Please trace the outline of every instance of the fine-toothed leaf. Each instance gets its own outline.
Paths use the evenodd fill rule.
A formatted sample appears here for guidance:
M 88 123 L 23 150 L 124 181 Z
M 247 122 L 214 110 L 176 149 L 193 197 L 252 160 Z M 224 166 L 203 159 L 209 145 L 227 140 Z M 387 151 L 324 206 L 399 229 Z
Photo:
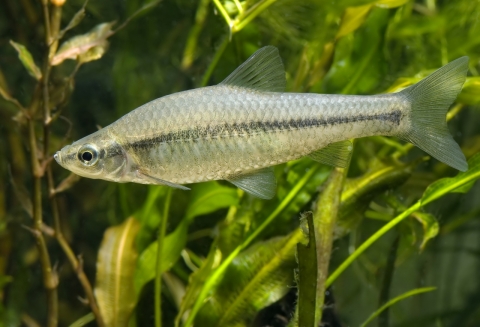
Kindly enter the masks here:
M 298 230 L 288 236 L 258 243 L 238 255 L 227 268 L 221 282 L 207 301 L 200 311 L 195 322 L 195 326 L 249 326 L 258 311 L 281 298 L 293 283 L 293 273 L 295 266 L 294 248 L 304 235 Z
M 464 186 L 463 191 L 465 190 L 465 185 L 469 185 L 480 178 L 480 153 L 476 153 L 468 162 L 468 171 L 459 173 L 457 176 L 450 178 L 444 178 L 437 181 L 430 185 L 425 191 L 421 200 L 423 206 L 427 204 L 431 202 L 450 192 L 454 192 Z
M 190 220 L 195 217 L 201 215 L 213 212 L 219 209 L 237 205 L 238 203 L 238 196 L 237 189 L 221 185 L 217 182 L 210 182 L 206 183 L 202 183 L 196 184 L 192 187 L 190 200 L 187 209 L 185 219 Z
M 14 47 L 18 54 L 18 56 L 23 65 L 31 76 L 35 78 L 36 80 L 40 80 L 42 78 L 42 74 L 40 70 L 35 63 L 31 54 L 27 49 L 26 47 L 21 44 L 15 42 L 11 40 L 10 39 L 10 44 Z
M 437 236 L 439 232 L 439 224 L 437 219 L 432 215 L 428 213 L 420 212 L 416 212 L 412 214 L 415 219 L 421 223 L 423 228 L 424 233 L 422 242 L 420 246 L 420 250 L 423 251 L 428 241 L 433 238 Z
M 206 279 L 204 283 L 201 287 L 188 316 L 186 318 L 184 326 L 188 327 L 192 326 L 196 316 L 205 303 L 209 295 L 215 290 L 232 261 L 258 237 L 279 215 L 291 202 L 310 179 L 318 169 L 318 165 L 313 165 L 311 169 L 304 174 L 304 175 L 281 201 L 276 207 L 261 223 L 253 232 L 249 234 L 247 238 L 232 251 L 227 257 L 223 259 L 221 263 Z
M 168 270 L 179 258 L 182 250 L 184 249 L 187 239 L 188 220 L 184 219 L 173 232 L 167 235 L 164 240 L 161 258 L 161 272 Z M 143 251 L 138 259 L 137 266 L 135 273 L 134 283 L 135 285 L 135 293 L 138 295 L 145 284 L 154 278 L 156 273 L 156 263 L 158 244 L 157 242 L 153 242 Z
M 98 253 L 96 281 L 94 292 L 103 318 L 105 322 L 106 326 L 119 327 L 127 326 L 135 305 L 136 299 L 133 280 L 137 258 L 137 254 L 134 243 L 140 225 L 138 221 L 133 217 L 126 220 L 120 225 L 112 227 L 106 230 Z
M 86 34 L 75 36 L 63 43 L 60 47 L 57 52 L 51 60 L 51 65 L 55 66 L 67 59 L 77 59 L 81 60 L 83 55 L 84 62 L 99 59 L 103 54 L 108 44 L 106 39 L 113 34 L 112 28 L 115 22 L 111 22 L 109 23 L 103 23 L 98 25 Z M 97 48 L 96 50 L 92 50 L 93 48 Z

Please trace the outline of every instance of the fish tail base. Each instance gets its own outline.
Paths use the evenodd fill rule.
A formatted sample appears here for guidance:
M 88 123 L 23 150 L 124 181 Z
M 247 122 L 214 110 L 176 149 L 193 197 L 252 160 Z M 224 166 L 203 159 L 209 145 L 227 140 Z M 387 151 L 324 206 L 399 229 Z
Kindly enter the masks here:
M 412 143 L 432 156 L 442 162 L 461 171 L 466 171 L 468 167 L 465 157 L 459 146 L 454 140 L 449 131 L 446 121 L 446 114 L 450 106 L 456 98 L 460 91 L 465 81 L 468 68 L 468 57 L 462 57 L 444 66 L 416 84 L 402 91 L 400 95 L 407 99 L 410 104 L 410 119 L 411 123 L 408 129 L 402 132 L 401 137 Z

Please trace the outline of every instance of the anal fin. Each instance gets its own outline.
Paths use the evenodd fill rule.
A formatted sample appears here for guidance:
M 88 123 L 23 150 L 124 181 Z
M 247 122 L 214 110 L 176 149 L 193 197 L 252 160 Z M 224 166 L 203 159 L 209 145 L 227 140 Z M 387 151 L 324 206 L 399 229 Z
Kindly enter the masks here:
M 149 182 L 151 183 L 149 184 L 165 185 L 170 187 L 179 189 L 184 190 L 189 190 L 191 189 L 182 185 L 163 180 L 149 175 L 137 170 L 137 175 L 141 178 Z
M 351 141 L 347 140 L 329 144 L 328 146 L 313 152 L 307 156 L 320 163 L 336 167 L 344 168 L 347 167 L 351 157 L 353 149 L 353 145 Z
M 276 181 L 272 167 L 270 167 L 235 176 L 226 180 L 248 193 L 259 198 L 264 199 L 271 199 L 275 196 L 276 190 Z

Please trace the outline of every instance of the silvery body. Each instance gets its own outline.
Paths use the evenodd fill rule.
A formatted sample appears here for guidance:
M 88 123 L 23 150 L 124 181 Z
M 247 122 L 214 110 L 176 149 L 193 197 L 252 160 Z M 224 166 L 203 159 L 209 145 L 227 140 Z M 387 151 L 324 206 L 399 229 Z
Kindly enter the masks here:
M 352 149 L 348 139 L 375 135 L 398 136 L 415 144 L 435 157 L 460 170 L 466 170 L 465 158 L 449 133 L 445 121 L 446 110 L 458 93 L 465 79 L 467 58 L 462 58 L 452 63 L 450 69 L 442 72 L 446 66 L 418 84 L 400 93 L 372 96 L 323 95 L 278 92 L 284 88 L 285 81 L 282 63 L 275 48 L 266 46 L 255 54 L 219 85 L 172 94 L 152 101 L 127 114 L 112 124 L 64 148 L 55 155 L 56 160 L 64 167 L 82 176 L 120 182 L 132 182 L 150 184 L 163 184 L 183 188 L 179 185 L 214 180 L 228 180 L 246 191 L 263 198 L 271 198 L 274 194 L 274 177 L 268 167 L 306 156 L 328 164 L 344 166 Z

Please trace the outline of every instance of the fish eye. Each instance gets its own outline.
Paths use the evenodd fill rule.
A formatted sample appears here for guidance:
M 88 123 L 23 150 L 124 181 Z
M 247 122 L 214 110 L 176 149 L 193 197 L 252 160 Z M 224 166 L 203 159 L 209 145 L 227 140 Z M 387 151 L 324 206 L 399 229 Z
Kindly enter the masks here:
M 88 144 L 83 146 L 79 149 L 79 150 L 77 154 L 78 158 L 83 165 L 87 166 L 91 166 L 95 165 L 98 161 L 98 150 L 94 145 Z

